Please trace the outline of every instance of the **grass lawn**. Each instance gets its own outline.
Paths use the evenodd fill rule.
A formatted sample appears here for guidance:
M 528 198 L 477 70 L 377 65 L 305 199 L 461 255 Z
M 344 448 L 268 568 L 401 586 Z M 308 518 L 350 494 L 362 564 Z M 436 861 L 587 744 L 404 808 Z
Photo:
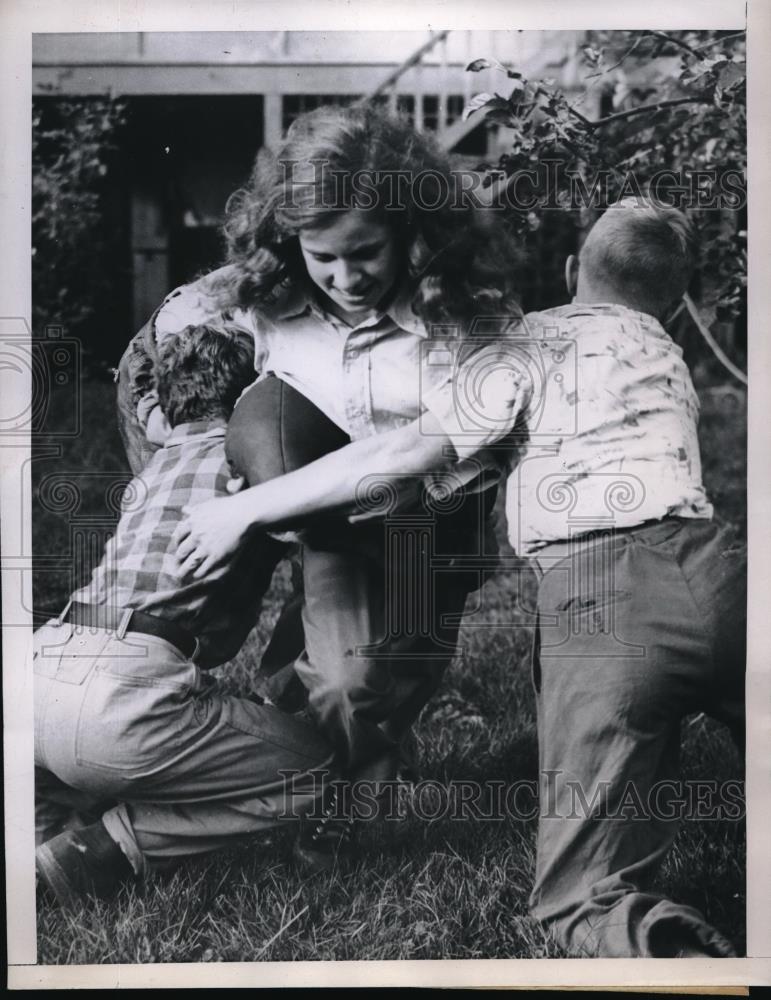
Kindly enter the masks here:
M 512 818 L 494 821 L 417 818 L 408 807 L 402 821 L 366 827 L 359 838 L 362 858 L 351 873 L 301 881 L 290 864 L 290 837 L 285 831 L 214 856 L 196 859 L 140 887 L 127 887 L 109 904 L 90 902 L 71 916 L 41 902 L 38 911 L 38 963 L 141 963 L 156 962 L 559 957 L 561 953 L 528 914 L 527 902 L 534 872 L 535 821 Z M 425 708 L 416 730 L 422 779 L 472 779 L 476 781 L 534 779 L 537 773 L 535 710 L 529 674 L 530 629 L 522 624 L 533 598 L 534 580 L 523 564 L 522 572 L 501 573 L 487 583 L 462 632 L 463 655 L 451 666 L 439 695 Z M 35 606 L 38 622 L 57 611 L 100 554 L 99 532 L 111 521 L 99 522 L 112 480 L 125 481 L 125 463 L 115 421 L 113 385 L 92 379 L 82 384 L 82 401 L 89 418 L 85 431 L 59 454 L 45 457 L 45 439 L 38 441 L 34 477 L 33 540 L 36 557 Z M 744 823 L 686 820 L 659 877 L 659 887 L 675 899 L 696 906 L 743 951 L 745 939 L 745 868 Z M 706 485 L 720 514 L 745 531 L 745 397 L 718 390 L 704 390 L 701 435 Z M 683 724 L 683 778 L 723 780 L 742 777 L 742 764 L 723 728 L 700 716 Z M 262 620 L 235 661 L 219 671 L 236 690 L 250 691 L 252 670 L 288 588 L 288 574 L 283 566 L 269 595 Z M 58 504 L 50 499 L 59 475 L 76 484 L 76 494 Z M 72 559 L 71 546 L 88 554 Z

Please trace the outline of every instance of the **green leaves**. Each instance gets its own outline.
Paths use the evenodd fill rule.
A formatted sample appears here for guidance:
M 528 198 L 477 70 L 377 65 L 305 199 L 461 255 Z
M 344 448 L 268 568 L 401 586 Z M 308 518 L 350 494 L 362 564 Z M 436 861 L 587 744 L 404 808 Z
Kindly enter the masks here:
M 514 80 L 520 80 L 522 76 L 520 72 L 509 69 L 497 60 L 491 59 L 480 58 L 473 61 L 466 67 L 466 71 L 471 72 L 479 72 L 486 69 L 492 69 L 504 73 L 510 78 Z
M 714 297 L 722 311 L 736 315 L 743 307 L 747 257 L 736 233 L 746 227 L 743 178 L 746 168 L 746 82 L 745 41 L 742 33 L 705 31 L 588 31 L 574 59 L 573 73 L 583 80 L 583 90 L 564 92 L 553 79 L 530 80 L 493 59 L 477 58 L 468 65 L 469 72 L 496 71 L 512 81 L 510 94 L 480 93 L 469 102 L 463 118 L 480 113 L 487 122 L 506 129 L 507 148 L 496 166 L 509 177 L 539 169 L 547 161 L 557 162 L 548 185 L 536 184 L 537 205 L 527 210 L 512 208 L 511 221 L 527 243 L 534 228 L 551 228 L 554 214 L 544 209 L 566 207 L 577 219 L 582 205 L 570 196 L 576 177 L 591 191 L 596 178 L 602 177 L 603 208 L 631 185 L 644 194 L 665 170 L 675 175 L 662 189 L 672 191 L 675 202 L 688 209 L 703 231 L 710 253 L 704 256 L 701 279 L 704 298 Z M 600 92 L 613 95 L 611 107 L 596 112 Z M 711 175 L 694 182 L 697 171 Z
M 116 135 L 124 120 L 124 106 L 105 99 L 58 101 L 45 99 L 33 102 L 31 227 L 32 234 L 33 327 L 37 334 L 48 324 L 60 325 L 73 334 L 92 316 L 97 294 L 110 283 L 105 262 L 112 237 L 106 222 L 102 197 L 104 181 L 112 166 Z
M 462 117 L 464 121 L 477 111 L 485 109 L 487 119 L 496 120 L 501 124 L 513 125 L 514 109 L 510 101 L 498 94 L 481 93 L 472 97 L 464 109 Z
M 469 116 L 482 108 L 492 109 L 496 107 L 501 108 L 505 108 L 509 105 L 506 100 L 498 95 L 492 95 L 488 93 L 483 93 L 473 96 L 464 109 L 463 114 L 463 119 L 467 120 Z

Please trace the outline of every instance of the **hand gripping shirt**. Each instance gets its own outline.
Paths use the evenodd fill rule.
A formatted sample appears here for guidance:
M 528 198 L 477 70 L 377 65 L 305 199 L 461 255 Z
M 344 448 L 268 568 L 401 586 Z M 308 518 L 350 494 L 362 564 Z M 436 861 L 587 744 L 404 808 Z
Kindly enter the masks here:
M 572 304 L 526 315 L 529 337 L 533 392 L 525 411 L 528 435 L 518 464 L 508 478 L 506 506 L 510 542 L 519 555 L 531 555 L 550 542 L 569 539 L 593 530 L 628 527 L 669 515 L 688 518 L 712 518 L 713 509 L 703 489 L 697 429 L 699 404 L 682 352 L 654 317 L 616 304 Z
M 114 535 L 108 541 L 102 561 L 93 572 L 90 582 L 72 595 L 72 600 L 84 603 L 136 609 L 174 622 L 199 639 L 200 649 L 195 661 L 206 669 L 233 658 L 256 623 L 263 594 L 273 569 L 248 541 L 236 555 L 198 580 L 181 576 L 171 540 L 184 506 L 227 495 L 226 487 L 231 475 L 224 451 L 225 421 L 193 421 L 175 427 L 164 445 L 151 458 L 140 476 L 133 478 L 122 495 L 121 516 Z

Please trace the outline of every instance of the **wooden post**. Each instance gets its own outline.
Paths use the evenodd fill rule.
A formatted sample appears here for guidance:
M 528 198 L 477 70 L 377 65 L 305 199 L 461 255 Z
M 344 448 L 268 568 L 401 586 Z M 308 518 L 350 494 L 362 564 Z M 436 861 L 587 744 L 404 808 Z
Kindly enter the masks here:
M 467 105 L 470 100 L 472 95 L 473 79 L 473 74 L 467 71 L 464 75 L 464 85 L 463 89 L 464 105 Z M 472 43 L 472 31 L 468 29 L 465 33 L 466 53 L 466 67 L 474 58 Z
M 439 80 L 438 113 L 437 133 L 440 139 L 440 141 L 447 127 L 448 109 L 448 86 L 447 37 L 445 36 L 440 43 L 440 69 Z
M 282 139 L 282 98 L 280 94 L 264 94 L 263 101 L 263 144 L 273 152 L 277 151 Z
M 414 126 L 417 132 L 423 132 L 423 90 L 422 67 L 421 63 L 417 63 L 414 68 L 415 89 L 415 107 Z
M 138 329 L 146 322 L 169 291 L 168 231 L 159 193 L 154 185 L 146 185 L 141 183 L 132 191 L 131 202 L 132 229 L 133 309 L 133 328 Z

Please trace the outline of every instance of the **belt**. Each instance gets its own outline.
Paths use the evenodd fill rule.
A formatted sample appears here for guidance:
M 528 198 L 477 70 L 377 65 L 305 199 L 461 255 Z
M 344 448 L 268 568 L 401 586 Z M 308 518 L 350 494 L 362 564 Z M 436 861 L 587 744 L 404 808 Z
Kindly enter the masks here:
M 619 537 L 633 536 L 659 526 L 692 520 L 673 517 L 666 517 L 659 519 L 651 519 L 629 527 L 600 529 L 592 531 L 569 540 L 550 543 L 540 549 L 529 558 L 539 566 L 543 572 L 542 560 L 545 556 L 551 566 L 554 562 L 574 555 L 588 548 Z
M 198 650 L 199 644 L 197 638 L 183 628 L 172 622 L 135 609 L 121 608 L 105 605 L 93 605 L 70 600 L 58 619 L 60 624 L 67 622 L 75 625 L 102 629 L 116 633 L 121 640 L 127 631 L 159 637 L 171 643 L 187 658 L 193 659 Z

